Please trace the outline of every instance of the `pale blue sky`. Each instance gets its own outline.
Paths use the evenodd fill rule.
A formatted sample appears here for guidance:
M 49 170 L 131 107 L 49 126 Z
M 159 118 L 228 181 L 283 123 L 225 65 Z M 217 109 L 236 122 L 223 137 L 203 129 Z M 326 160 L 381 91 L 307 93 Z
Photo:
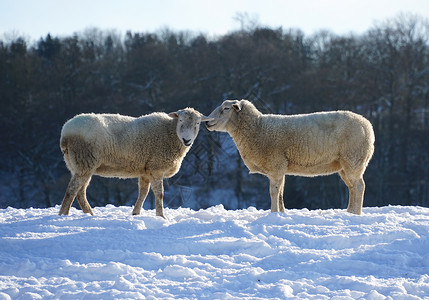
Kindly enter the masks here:
M 359 34 L 364 32 L 373 26 L 375 22 L 391 18 L 402 12 L 416 13 L 424 17 L 429 17 L 429 0 L 264 0 L 260 1 L 250 0 L 116 0 L 0 0 L 0 37 L 19 35 L 23 35 L 32 40 L 37 40 L 49 33 L 56 36 L 62 36 L 71 35 L 76 32 L 81 32 L 90 27 L 96 27 L 103 30 L 115 29 L 124 34 L 128 30 L 135 32 L 153 32 L 167 27 L 173 30 L 187 30 L 213 35 L 220 35 L 239 28 L 239 23 L 234 18 L 238 12 L 245 12 L 253 18 L 257 18 L 260 24 L 272 27 L 295 28 L 303 30 L 307 35 L 326 28 L 338 34 L 345 34 L 351 32 Z

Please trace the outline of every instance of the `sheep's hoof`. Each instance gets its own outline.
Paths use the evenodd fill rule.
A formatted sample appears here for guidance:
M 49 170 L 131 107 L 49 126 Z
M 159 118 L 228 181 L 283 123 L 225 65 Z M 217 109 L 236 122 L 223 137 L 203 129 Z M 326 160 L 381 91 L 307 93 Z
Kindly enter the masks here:
M 59 211 L 59 216 L 66 215 L 70 214 L 69 213 L 62 210 Z
M 347 212 L 353 214 L 357 215 L 361 215 L 361 211 L 358 210 L 358 211 L 351 209 L 347 209 Z
M 140 215 L 140 210 L 133 209 L 135 210 L 132 211 L 132 215 Z
M 83 213 L 86 214 L 91 214 L 89 215 L 94 216 L 94 214 L 91 208 L 84 207 L 86 208 L 82 209 Z

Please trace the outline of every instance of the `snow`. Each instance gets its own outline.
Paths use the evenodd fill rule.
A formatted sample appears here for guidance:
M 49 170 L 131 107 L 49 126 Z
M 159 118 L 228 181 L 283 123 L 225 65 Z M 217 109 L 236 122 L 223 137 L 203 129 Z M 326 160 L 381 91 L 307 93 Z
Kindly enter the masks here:
M 44 209 L 21 209 L 9 208 L 0 210 L 0 299 L 264 299 L 429 299 L 429 208 L 392 206 L 377 208 L 364 208 L 362 216 L 351 215 L 344 210 L 289 210 L 285 213 L 273 213 L 251 207 L 243 210 L 227 210 L 221 205 L 197 211 L 186 208 L 166 209 L 167 221 L 155 216 L 154 210 L 144 210 L 140 216 L 131 216 L 131 207 L 109 206 L 94 208 L 95 216 L 89 216 L 73 208 L 70 216 L 58 216 L 59 207 Z

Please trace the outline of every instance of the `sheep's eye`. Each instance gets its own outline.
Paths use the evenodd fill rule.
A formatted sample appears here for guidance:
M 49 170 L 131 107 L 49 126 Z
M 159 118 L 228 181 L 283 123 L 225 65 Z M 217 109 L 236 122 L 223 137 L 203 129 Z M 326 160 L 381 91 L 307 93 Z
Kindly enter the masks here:
M 224 107 L 226 108 L 223 108 L 222 112 L 225 111 L 229 110 L 231 108 L 227 107 Z

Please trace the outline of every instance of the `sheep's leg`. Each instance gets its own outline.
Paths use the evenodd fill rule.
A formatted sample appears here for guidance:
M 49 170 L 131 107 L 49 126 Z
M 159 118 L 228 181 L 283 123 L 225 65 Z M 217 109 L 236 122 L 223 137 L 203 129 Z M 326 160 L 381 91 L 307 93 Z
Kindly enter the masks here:
M 139 188 L 139 192 L 138 197 L 135 204 L 134 208 L 132 212 L 133 215 L 139 215 L 141 211 L 142 207 L 149 190 L 150 185 L 149 181 L 145 178 L 143 177 L 139 177 L 139 183 L 138 181 Z
M 164 195 L 163 182 L 161 178 L 160 180 L 155 180 L 150 182 L 151 186 L 153 192 L 155 196 L 156 202 L 156 215 L 165 218 L 164 214 L 163 203 L 163 197 Z
M 342 179 L 348 188 L 349 192 L 349 202 L 348 207 L 350 207 L 350 203 L 354 200 L 352 200 L 354 197 L 354 192 L 353 187 L 350 181 L 347 177 L 345 172 L 342 170 L 338 172 L 340 173 L 339 174 Z
M 285 212 L 284 199 L 283 200 L 284 194 L 285 176 L 283 176 L 282 179 L 281 184 L 279 188 L 279 199 L 278 197 L 279 204 L 279 208 L 280 212 Z
M 86 191 L 88 184 L 89 186 L 90 179 L 89 179 L 78 192 L 77 195 L 77 199 L 79 204 L 81 208 L 84 213 L 88 213 L 92 215 L 94 215 L 94 214 L 88 201 L 86 195 Z
M 350 198 L 349 203 L 347 210 L 350 214 L 351 213 L 359 215 L 362 213 L 363 199 L 364 197 L 365 185 L 364 181 L 362 177 L 359 178 L 351 181 L 352 186 L 351 193 L 352 197 Z
M 339 173 L 341 177 L 347 186 L 349 190 L 349 201 L 347 209 L 348 212 L 351 213 L 360 215 L 362 211 L 363 201 L 365 188 L 365 184 L 363 179 L 361 175 L 355 176 L 350 176 L 350 171 L 348 176 L 344 170 L 340 170 Z
M 78 193 L 78 192 L 91 177 L 92 176 L 79 176 L 75 174 L 76 175 L 72 175 L 72 177 L 67 188 L 65 195 L 63 199 L 59 214 L 60 215 L 68 215 L 73 202 Z
M 280 197 L 282 197 L 282 188 L 284 185 L 284 176 L 281 178 L 270 178 L 270 186 L 271 206 L 271 212 L 278 212 L 280 211 L 279 202 Z M 284 204 L 283 206 L 283 212 L 284 210 Z

